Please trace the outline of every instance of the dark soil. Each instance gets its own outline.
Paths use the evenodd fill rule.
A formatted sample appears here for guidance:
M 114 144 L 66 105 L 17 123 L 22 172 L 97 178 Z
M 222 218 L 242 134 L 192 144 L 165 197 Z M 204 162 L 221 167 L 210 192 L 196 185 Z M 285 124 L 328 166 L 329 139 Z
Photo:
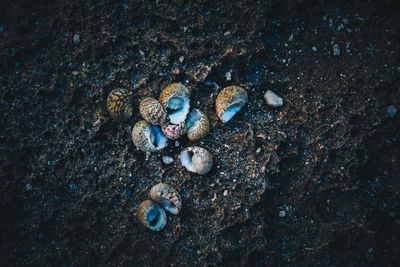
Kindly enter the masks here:
M 400 254 L 400 133 L 400 111 L 393 118 L 385 111 L 391 104 L 400 110 L 400 16 L 396 1 L 239 1 L 180 1 L 174 4 L 161 1 L 39 1 L 17 0 L 0 3 L 0 90 L 1 242 L 0 263 L 5 266 L 46 266 L 218 265 L 373 266 L 395 266 Z M 130 133 L 135 122 L 141 119 L 138 109 L 139 99 L 150 96 L 157 98 L 163 88 L 171 82 L 182 82 L 190 89 L 192 106 L 207 112 L 212 128 L 210 134 L 198 143 L 182 138 L 177 146 L 171 141 L 167 149 L 147 156 L 134 148 Z M 144 228 L 136 217 L 137 205 L 148 197 L 149 188 L 162 181 L 173 185 L 184 199 L 181 215 L 168 217 L 167 226 L 160 232 L 152 232 Z M 225 126 L 216 116 L 214 102 L 219 91 L 227 85 L 242 85 L 250 95 L 248 105 Z M 215 160 L 212 172 L 202 176 L 190 173 L 180 165 L 177 156 L 182 149 L 193 145 L 203 146 L 213 153 Z M 122 123 L 112 121 L 106 110 L 106 96 L 114 88 L 131 89 L 135 111 L 132 119 Z M 263 97 L 266 90 L 272 90 L 284 98 L 285 106 L 275 109 L 267 106 Z M 171 166 L 162 163 L 162 155 L 171 155 L 175 160 Z M 332 54 L 335 43 L 340 48 L 340 56 Z M 231 72 L 231 80 L 225 79 L 226 72 Z

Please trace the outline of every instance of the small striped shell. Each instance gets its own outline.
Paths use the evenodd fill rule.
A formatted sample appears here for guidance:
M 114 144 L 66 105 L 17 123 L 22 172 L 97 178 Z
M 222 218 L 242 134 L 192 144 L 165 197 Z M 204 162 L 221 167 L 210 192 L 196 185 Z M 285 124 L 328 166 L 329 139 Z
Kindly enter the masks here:
M 133 113 L 133 108 L 132 106 L 130 94 L 128 90 L 119 88 L 111 91 L 107 99 L 107 109 L 110 115 L 114 120 L 118 121 L 122 121 L 130 119 Z
M 155 152 L 160 150 L 167 146 L 167 139 L 158 127 L 147 122 L 143 120 L 138 122 L 137 122 L 132 131 L 132 140 L 136 147 L 140 150 L 146 152 Z
M 213 165 L 213 158 L 210 152 L 202 147 L 195 146 L 193 147 L 189 147 L 183 150 L 180 155 L 179 158 L 181 163 L 188 171 L 199 174 L 207 174 L 211 169 Z
M 186 123 L 184 122 L 179 123 L 181 124 L 170 124 L 162 126 L 161 129 L 164 134 L 168 139 L 175 140 L 179 139 L 180 137 L 186 133 Z
M 145 98 L 140 102 L 139 109 L 140 113 L 145 120 L 150 123 L 156 125 L 160 126 L 164 125 L 168 123 L 168 116 L 164 108 L 163 107 L 156 99 L 152 98 Z
M 189 140 L 196 141 L 206 137 L 210 130 L 210 125 L 207 116 L 201 111 L 197 109 L 194 109 L 191 113 L 190 111 L 186 124 L 188 133 L 187 134 Z
M 216 111 L 218 116 L 221 120 L 224 123 L 228 122 L 248 101 L 248 96 L 246 90 L 241 87 L 237 86 L 230 86 L 223 89 L 219 94 L 216 100 Z
M 167 184 L 161 183 L 152 187 L 150 191 L 150 198 L 154 201 L 160 204 L 162 208 L 174 215 L 178 215 L 180 211 L 182 206 L 181 198 L 178 192 L 173 188 Z
M 190 94 L 189 89 L 180 83 L 174 83 L 167 86 L 160 94 L 159 101 L 167 111 L 169 118 L 172 124 L 178 124 L 185 120 L 188 113 L 189 113 L 190 103 L 190 97 L 189 99 Z
M 145 200 L 139 205 L 137 213 L 137 216 L 139 220 L 142 224 L 143 225 L 149 229 L 155 231 L 159 231 L 165 227 L 167 221 L 167 217 L 165 212 L 163 208 L 157 203 L 151 200 Z

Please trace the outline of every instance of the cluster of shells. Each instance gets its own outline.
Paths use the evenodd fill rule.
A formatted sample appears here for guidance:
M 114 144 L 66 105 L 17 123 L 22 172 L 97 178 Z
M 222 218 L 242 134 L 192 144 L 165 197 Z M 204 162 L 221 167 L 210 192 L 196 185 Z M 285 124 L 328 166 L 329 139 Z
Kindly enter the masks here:
M 161 230 L 166 224 L 167 220 L 166 211 L 174 215 L 178 215 L 181 209 L 182 205 L 181 198 L 179 194 L 175 189 L 164 183 L 160 183 L 152 187 L 149 195 L 151 200 L 145 200 L 139 205 L 137 215 L 141 223 L 150 230 L 157 231 Z
M 156 152 L 161 150 L 167 146 L 169 140 L 176 140 L 185 134 L 190 141 L 197 141 L 207 136 L 210 130 L 210 123 L 205 113 L 198 109 L 194 109 L 190 112 L 190 92 L 188 88 L 180 83 L 172 83 L 165 88 L 161 93 L 158 100 L 149 97 L 141 100 L 139 106 L 139 111 L 144 120 L 137 122 L 133 128 L 132 133 L 132 140 L 137 149 L 146 152 Z M 219 94 L 216 100 L 216 113 L 223 123 L 227 122 L 247 103 L 248 99 L 246 90 L 238 86 L 230 86 L 223 89 Z M 186 147 L 179 155 L 179 159 L 181 163 L 188 171 L 202 175 L 206 174 L 211 170 L 213 163 L 213 158 L 211 153 L 207 150 L 198 146 Z M 129 92 L 124 89 L 114 89 L 109 95 L 107 101 L 107 108 L 112 118 L 116 120 L 128 120 L 132 115 L 133 110 Z M 164 211 L 155 203 L 161 203 L 152 197 L 153 201 L 149 200 L 142 203 L 139 207 L 138 215 L 141 222 L 149 228 L 153 230 L 159 229 L 146 222 L 149 220 L 155 223 L 154 218 L 158 218 L 157 225 L 166 222 L 161 219 L 165 217 L 161 215 Z M 143 212 L 148 209 L 150 213 Z

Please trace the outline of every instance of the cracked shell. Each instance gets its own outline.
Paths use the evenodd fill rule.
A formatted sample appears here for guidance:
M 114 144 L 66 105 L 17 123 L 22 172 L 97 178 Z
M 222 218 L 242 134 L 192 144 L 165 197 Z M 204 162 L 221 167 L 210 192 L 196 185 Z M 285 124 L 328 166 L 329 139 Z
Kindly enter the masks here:
M 213 158 L 210 152 L 202 147 L 195 146 L 193 147 L 189 147 L 184 149 L 180 154 L 179 159 L 181 163 L 188 171 L 199 174 L 206 174 L 211 170 L 213 163 Z
M 210 130 L 210 126 L 209 121 L 206 115 L 201 111 L 197 109 L 194 109 L 188 116 L 187 123 L 186 123 L 188 139 L 192 141 L 196 141 L 206 137 Z
M 167 184 L 163 183 L 161 183 L 152 187 L 150 191 L 150 198 L 154 201 L 160 204 L 162 208 L 163 208 L 170 213 L 174 215 L 178 215 L 180 211 L 182 206 L 181 198 L 178 192 L 173 188 Z
M 144 99 L 140 102 L 139 109 L 140 113 L 145 120 L 150 123 L 156 125 L 160 126 L 164 125 L 168 123 L 168 117 L 167 113 L 162 105 L 156 99 L 152 98 L 149 97 Z
M 216 100 L 216 111 L 218 116 L 223 123 L 227 122 L 246 104 L 248 100 L 248 96 L 246 90 L 239 86 L 230 86 L 223 89 L 219 94 Z
M 161 131 L 160 128 L 147 122 L 143 120 L 138 122 L 137 122 L 132 131 L 132 140 L 136 147 L 140 150 L 146 152 L 155 152 L 160 150 L 167 146 L 167 139 Z
M 179 123 L 181 124 L 170 124 L 162 126 L 161 129 L 164 134 L 168 139 L 175 140 L 179 139 L 180 137 L 186 133 L 186 123 L 184 122 Z
M 130 94 L 128 90 L 119 88 L 111 91 L 107 98 L 107 109 L 110 115 L 114 120 L 118 121 L 122 121 L 130 119 L 133 113 L 133 108 L 132 106 Z
M 163 106 L 167 112 L 170 120 L 172 124 L 178 124 L 185 121 L 186 117 L 189 112 L 190 104 L 190 97 L 189 99 L 190 94 L 189 89 L 180 83 L 174 83 L 167 86 L 160 94 L 159 101 Z
M 139 220 L 142 224 L 143 225 L 149 229 L 155 231 L 159 231 L 165 227 L 167 221 L 167 217 L 165 212 L 163 208 L 157 203 L 151 200 L 146 200 L 139 204 L 137 215 L 137 216 Z

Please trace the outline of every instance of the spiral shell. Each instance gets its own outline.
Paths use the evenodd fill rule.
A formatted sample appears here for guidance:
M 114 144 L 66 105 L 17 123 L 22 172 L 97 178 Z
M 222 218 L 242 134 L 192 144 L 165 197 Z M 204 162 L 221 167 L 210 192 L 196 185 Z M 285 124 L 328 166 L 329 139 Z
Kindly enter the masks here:
M 160 126 L 164 125 L 168 123 L 168 116 L 165 110 L 161 104 L 156 99 L 152 98 L 149 97 L 144 99 L 140 102 L 139 109 L 140 113 L 145 120 L 150 123 L 156 125 Z
M 206 174 L 211 170 L 213 163 L 213 158 L 210 152 L 202 147 L 195 146 L 193 147 L 189 147 L 183 150 L 180 155 L 179 158 L 181 163 L 188 171 L 193 172 L 199 174 Z
M 180 137 L 186 133 L 186 123 L 184 122 L 179 123 L 181 124 L 170 124 L 162 126 L 161 129 L 164 134 L 168 139 L 175 140 L 179 139 Z
M 146 227 L 151 230 L 155 231 L 159 231 L 165 227 L 167 221 L 167 217 L 165 212 L 163 208 L 157 203 L 151 200 L 145 200 L 139 205 L 137 213 L 137 216 L 140 222 Z
M 107 109 L 110 115 L 114 120 L 119 121 L 127 120 L 131 117 L 133 113 L 133 109 L 132 105 L 129 91 L 125 89 L 118 88 L 111 91 L 107 99 Z
M 169 118 L 172 124 L 178 124 L 185 121 L 186 117 L 189 112 L 190 104 L 190 99 L 189 97 L 190 93 L 187 87 L 180 83 L 174 83 L 167 86 L 162 92 L 159 97 L 159 101 L 167 111 Z
M 223 89 L 219 94 L 216 100 L 216 111 L 218 116 L 221 120 L 224 123 L 228 122 L 248 101 L 248 96 L 246 90 L 241 87 L 237 86 L 230 86 Z
M 173 188 L 167 184 L 161 183 L 152 187 L 150 191 L 150 198 L 154 201 L 160 204 L 162 208 L 174 215 L 178 215 L 180 211 L 182 206 L 181 198 L 178 192 Z
M 143 120 L 138 122 L 137 122 L 132 131 L 132 140 L 136 147 L 140 150 L 146 152 L 155 152 L 160 150 L 167 146 L 167 139 L 158 127 L 147 122 Z
M 209 133 L 210 129 L 210 125 L 207 117 L 204 113 L 197 109 L 194 109 L 191 113 L 190 111 L 187 121 L 186 125 L 188 133 L 187 134 L 189 140 L 195 141 L 199 140 L 203 138 Z

